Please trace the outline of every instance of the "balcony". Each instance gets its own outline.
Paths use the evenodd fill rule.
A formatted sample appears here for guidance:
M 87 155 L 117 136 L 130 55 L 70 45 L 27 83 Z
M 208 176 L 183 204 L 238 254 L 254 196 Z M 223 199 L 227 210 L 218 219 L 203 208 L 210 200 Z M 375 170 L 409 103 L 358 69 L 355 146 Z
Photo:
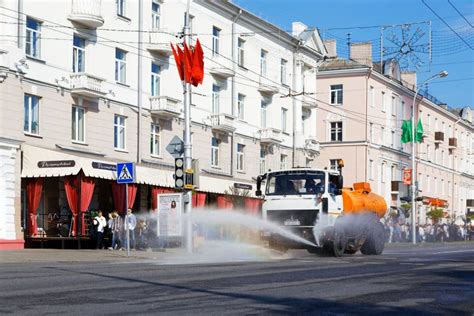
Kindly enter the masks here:
M 101 14 L 101 0 L 72 0 L 72 6 L 71 13 L 68 17 L 68 20 L 74 23 L 78 23 L 93 29 L 100 27 L 104 24 L 104 20 Z
M 304 109 L 305 109 L 309 110 L 317 108 L 318 104 L 317 103 L 314 95 L 303 95 L 302 105 Z
M 453 149 L 457 148 L 457 138 L 452 137 L 450 138 L 449 139 L 449 149 Z
M 435 143 L 439 144 L 440 143 L 444 142 L 444 133 L 442 132 L 435 132 Z
M 70 80 L 71 84 L 70 86 L 72 95 L 73 94 L 91 98 L 99 98 L 105 96 L 106 93 L 103 90 L 102 84 L 104 79 L 99 78 L 86 73 L 72 73 L 70 76 Z
M 180 100 L 176 99 L 166 96 L 158 96 L 154 97 L 150 97 L 150 104 L 151 114 L 162 118 L 169 119 L 179 117 L 181 113 L 179 104 Z
M 270 95 L 270 96 L 279 92 L 279 88 L 276 86 L 269 80 L 262 77 L 261 76 L 259 85 L 258 90 L 261 94 Z
M 320 150 L 320 145 L 316 138 L 316 137 L 309 136 L 305 141 L 305 149 L 311 153 L 315 154 L 319 154 Z
M 210 116 L 212 129 L 215 131 L 226 133 L 231 133 L 233 132 L 237 129 L 234 125 L 234 120 L 235 120 L 234 116 L 228 114 L 222 113 L 218 114 L 214 114 Z
M 259 131 L 260 135 L 260 142 L 263 144 L 277 144 L 282 142 L 282 135 L 280 130 L 273 128 L 264 128 Z
M 232 61 L 221 56 L 217 55 L 212 57 L 211 67 L 209 72 L 214 76 L 226 79 L 230 77 L 232 77 L 236 74 L 232 68 Z
M 154 29 L 149 32 L 149 42 L 147 48 L 151 53 L 155 53 L 160 55 L 169 56 L 172 54 L 172 49 L 170 43 L 174 44 L 178 39 L 168 31 L 164 29 Z

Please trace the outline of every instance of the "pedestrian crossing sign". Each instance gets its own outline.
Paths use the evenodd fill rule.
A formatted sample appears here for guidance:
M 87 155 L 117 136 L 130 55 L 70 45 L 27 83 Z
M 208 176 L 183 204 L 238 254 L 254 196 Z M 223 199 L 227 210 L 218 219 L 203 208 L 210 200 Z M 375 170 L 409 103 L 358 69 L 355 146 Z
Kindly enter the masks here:
M 117 163 L 117 167 L 116 169 L 117 173 L 116 178 L 117 176 L 117 183 L 134 183 L 135 181 L 135 173 L 134 164 L 131 162 L 127 162 L 125 163 Z

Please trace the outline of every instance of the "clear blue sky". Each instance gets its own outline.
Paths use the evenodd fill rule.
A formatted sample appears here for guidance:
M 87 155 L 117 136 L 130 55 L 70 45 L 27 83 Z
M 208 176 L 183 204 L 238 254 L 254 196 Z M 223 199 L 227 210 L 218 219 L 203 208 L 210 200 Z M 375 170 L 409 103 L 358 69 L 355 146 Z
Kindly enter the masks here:
M 432 55 L 431 68 L 426 64 L 418 69 L 418 83 L 441 70 L 446 70 L 450 73 L 448 77 L 434 81 L 429 86 L 429 93 L 453 107 L 474 106 L 474 51 L 470 48 L 454 33 L 420 0 L 266 0 L 233 0 L 234 3 L 275 24 L 285 30 L 290 30 L 292 21 L 300 21 L 309 26 L 316 27 L 320 30 L 324 38 L 336 38 L 338 42 L 338 56 L 347 57 L 348 53 L 346 41 L 347 33 L 351 32 L 351 41 L 373 41 L 375 59 L 380 59 L 380 28 L 356 28 L 362 26 L 392 25 L 432 20 Z M 452 27 L 470 46 L 474 47 L 474 0 L 450 0 L 455 7 L 454 9 L 447 0 L 424 0 L 428 5 Z M 423 61 L 428 61 L 428 54 L 416 53 Z M 422 30 L 428 30 L 427 24 L 419 24 Z M 424 43 L 428 43 L 428 35 L 419 40 Z M 386 37 L 393 32 L 388 28 L 385 32 Z M 413 25 L 410 30 L 415 31 L 418 25 Z M 468 22 L 458 13 L 456 9 L 461 12 Z M 394 33 L 400 37 L 402 33 Z M 385 38 L 384 43 L 390 42 Z M 334 28 L 348 28 L 342 30 Z

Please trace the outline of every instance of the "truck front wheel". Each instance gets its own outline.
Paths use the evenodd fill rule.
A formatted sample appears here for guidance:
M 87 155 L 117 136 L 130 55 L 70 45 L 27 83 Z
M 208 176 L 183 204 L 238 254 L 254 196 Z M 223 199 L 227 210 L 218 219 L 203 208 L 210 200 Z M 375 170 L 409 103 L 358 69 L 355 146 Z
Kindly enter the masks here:
M 382 254 L 384 248 L 385 240 L 385 231 L 383 225 L 378 221 L 370 224 L 367 234 L 367 238 L 361 248 L 361 253 L 365 255 L 378 255 Z

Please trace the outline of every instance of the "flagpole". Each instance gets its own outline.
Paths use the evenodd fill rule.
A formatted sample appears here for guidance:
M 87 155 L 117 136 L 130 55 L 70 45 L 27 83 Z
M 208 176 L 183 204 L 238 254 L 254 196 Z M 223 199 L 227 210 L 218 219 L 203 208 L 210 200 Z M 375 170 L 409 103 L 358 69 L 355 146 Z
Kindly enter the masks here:
M 184 118 L 185 122 L 184 131 L 184 164 L 185 170 L 192 169 L 192 157 L 191 153 L 192 145 L 190 140 L 191 136 L 190 128 L 191 122 L 190 112 L 191 98 L 191 84 L 187 80 L 183 80 L 184 108 Z M 188 253 L 192 253 L 192 225 L 190 216 L 192 209 L 192 191 L 185 188 L 185 198 L 184 209 L 186 216 L 186 248 Z M 185 46 L 190 47 L 190 35 L 189 16 L 190 0 L 187 0 L 184 29 L 184 40 Z M 184 67 L 184 78 L 186 78 L 186 67 Z
M 416 209 L 417 181 L 417 177 L 415 161 L 416 146 L 415 123 L 415 114 L 416 98 L 422 86 L 432 80 L 445 77 L 448 75 L 447 71 L 441 71 L 441 72 L 432 76 L 423 82 L 416 90 L 413 100 L 412 104 L 411 123 L 412 148 L 411 159 L 412 173 L 411 192 L 412 226 L 412 242 L 415 246 L 416 242 Z

